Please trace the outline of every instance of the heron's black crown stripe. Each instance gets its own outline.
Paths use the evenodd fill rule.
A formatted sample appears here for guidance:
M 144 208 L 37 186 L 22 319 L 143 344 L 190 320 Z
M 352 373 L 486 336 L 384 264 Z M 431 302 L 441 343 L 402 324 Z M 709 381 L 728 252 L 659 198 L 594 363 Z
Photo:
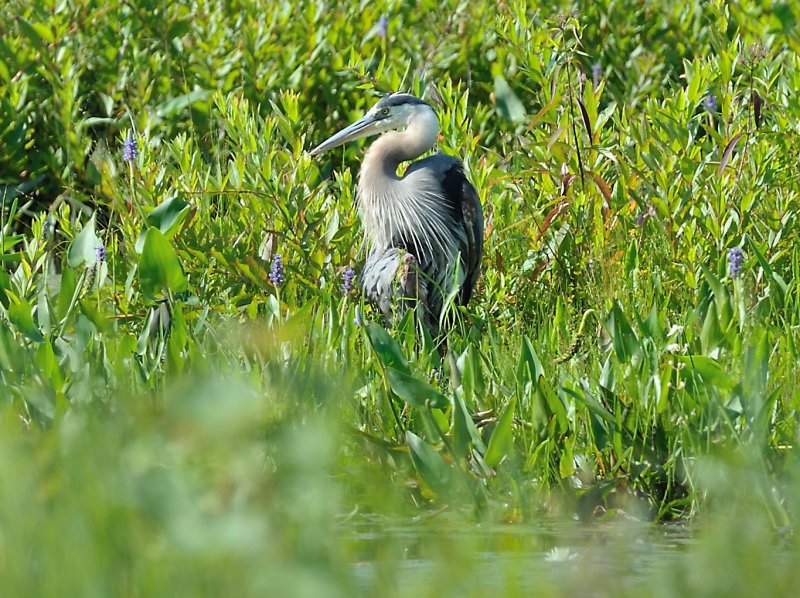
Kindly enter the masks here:
M 413 95 L 406 93 L 401 93 L 397 92 L 383 97 L 377 104 L 378 107 L 393 107 L 412 104 L 427 104 L 427 103 Z

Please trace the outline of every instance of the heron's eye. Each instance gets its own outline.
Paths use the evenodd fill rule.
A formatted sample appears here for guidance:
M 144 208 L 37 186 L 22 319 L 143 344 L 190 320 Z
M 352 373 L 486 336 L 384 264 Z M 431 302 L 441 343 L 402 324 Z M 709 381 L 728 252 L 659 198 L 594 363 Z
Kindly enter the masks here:
M 388 116 L 390 111 L 388 108 L 384 108 L 381 110 L 381 114 L 384 116 Z

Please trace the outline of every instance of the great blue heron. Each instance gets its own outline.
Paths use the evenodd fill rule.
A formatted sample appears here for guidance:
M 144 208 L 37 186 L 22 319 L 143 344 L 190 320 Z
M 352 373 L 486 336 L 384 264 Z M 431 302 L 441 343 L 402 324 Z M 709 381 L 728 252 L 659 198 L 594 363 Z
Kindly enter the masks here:
M 311 154 L 316 155 L 355 139 L 386 132 L 372 144 L 364 157 L 358 179 L 357 198 L 367 244 L 366 262 L 360 280 L 360 285 L 369 299 L 376 303 L 389 320 L 404 312 L 410 303 L 421 306 L 425 323 L 434 334 L 438 333 L 440 317 L 446 300 L 453 292 L 458 303 L 466 304 L 472 295 L 479 274 L 482 252 L 484 223 L 479 195 L 464 175 L 462 163 L 451 155 L 436 154 L 410 164 L 402 175 L 398 175 L 398 167 L 403 162 L 417 158 L 435 146 L 439 130 L 438 118 L 431 106 L 413 95 L 398 92 L 385 96 L 359 120 L 343 129 L 312 150 Z

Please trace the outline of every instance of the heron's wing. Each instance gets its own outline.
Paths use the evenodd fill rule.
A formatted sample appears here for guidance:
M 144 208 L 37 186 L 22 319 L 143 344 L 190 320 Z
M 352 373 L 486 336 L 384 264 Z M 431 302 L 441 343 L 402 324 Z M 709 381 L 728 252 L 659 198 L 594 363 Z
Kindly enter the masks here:
M 483 249 L 484 227 L 483 213 L 478 193 L 466 177 L 461 164 L 456 162 L 445 171 L 442 184 L 446 196 L 452 206 L 454 219 L 459 226 L 463 226 L 464 236 L 459 235 L 461 245 L 460 249 L 465 269 L 465 278 L 461 293 L 461 303 L 465 304 L 469 301 L 476 285 L 480 270 Z

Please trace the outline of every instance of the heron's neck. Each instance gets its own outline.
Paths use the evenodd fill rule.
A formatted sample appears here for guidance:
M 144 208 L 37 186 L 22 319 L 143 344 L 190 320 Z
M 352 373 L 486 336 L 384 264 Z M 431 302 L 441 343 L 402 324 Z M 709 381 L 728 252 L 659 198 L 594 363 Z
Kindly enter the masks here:
M 432 148 L 436 142 L 439 130 L 437 118 L 433 110 L 426 110 L 411 120 L 403 132 L 388 132 L 377 139 L 370 147 L 365 156 L 361 169 L 361 176 L 363 180 L 379 180 L 383 178 L 398 180 L 397 169 L 400 163 L 416 158 Z
M 415 117 L 407 126 L 403 132 L 389 132 L 378 138 L 367 151 L 359 173 L 358 199 L 367 240 L 372 247 L 382 249 L 388 247 L 396 236 L 404 234 L 408 218 L 407 213 L 416 209 L 406 204 L 415 202 L 416 192 L 408 187 L 405 175 L 399 176 L 397 170 L 400 163 L 416 158 L 434 146 L 438 135 L 438 122 L 434 113 L 431 109 Z

